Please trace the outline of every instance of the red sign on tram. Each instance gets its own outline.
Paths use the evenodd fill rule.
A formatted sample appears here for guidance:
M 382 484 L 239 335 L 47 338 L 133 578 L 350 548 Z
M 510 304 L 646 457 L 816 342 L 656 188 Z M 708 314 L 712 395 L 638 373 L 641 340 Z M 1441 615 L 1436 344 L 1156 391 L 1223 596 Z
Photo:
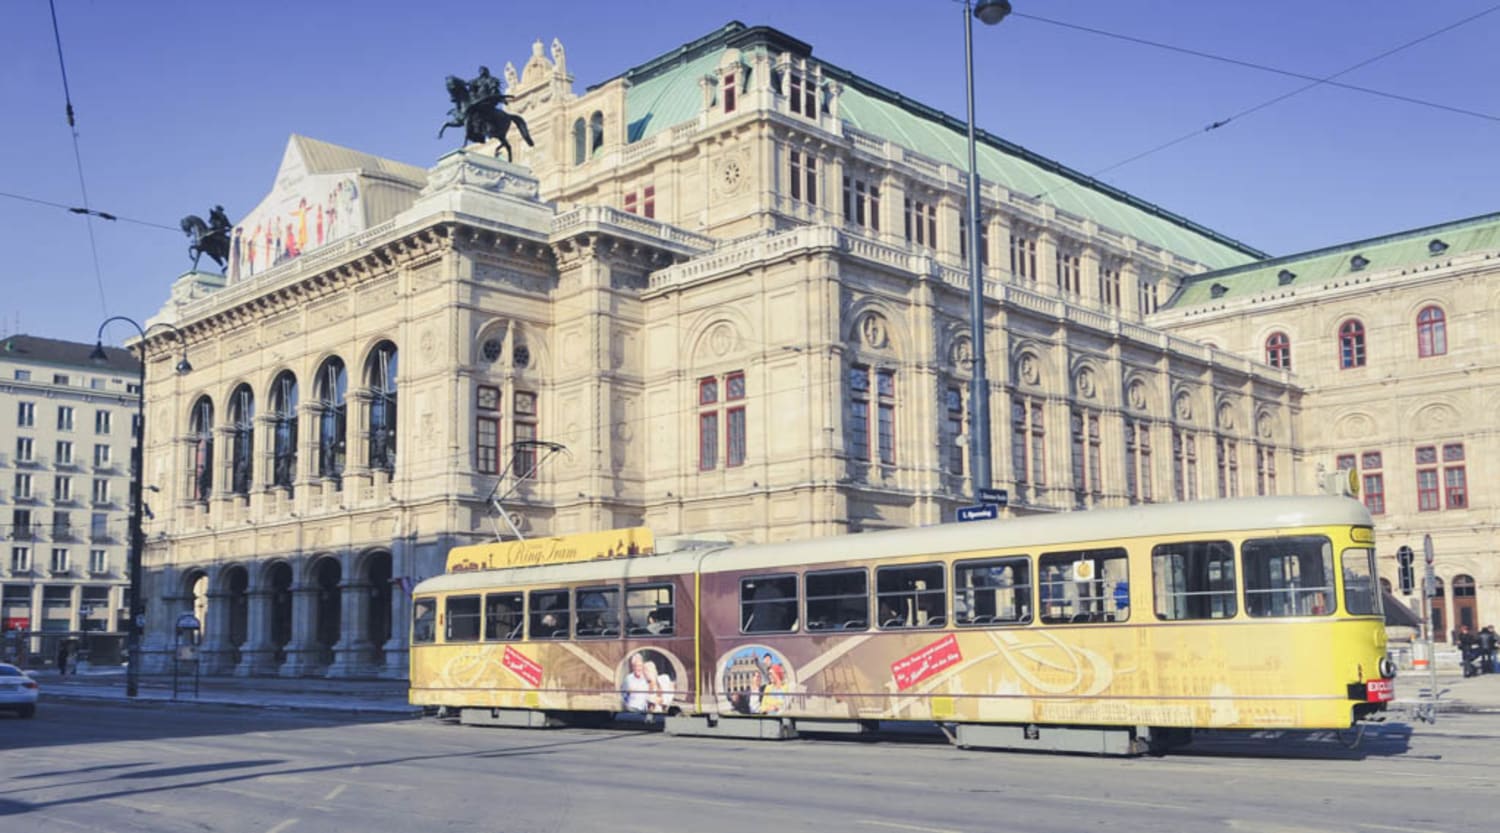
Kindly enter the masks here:
M 508 646 L 504 650 L 502 661 L 505 667 L 534 687 L 539 687 L 542 681 L 543 667 L 530 658 Z
M 1394 699 L 1394 679 L 1373 679 L 1366 682 L 1366 702 L 1388 702 Z
M 898 689 L 903 691 L 913 686 L 945 669 L 962 661 L 962 655 L 954 635 L 950 635 L 892 663 L 891 671 Z

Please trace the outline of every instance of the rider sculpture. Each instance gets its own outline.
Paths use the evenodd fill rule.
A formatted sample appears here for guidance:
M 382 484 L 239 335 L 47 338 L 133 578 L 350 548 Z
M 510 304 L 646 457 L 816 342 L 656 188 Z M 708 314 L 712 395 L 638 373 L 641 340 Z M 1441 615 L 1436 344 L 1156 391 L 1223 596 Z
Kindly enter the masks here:
M 513 150 L 507 140 L 508 129 L 514 125 L 527 145 L 534 145 L 524 119 L 503 110 L 503 104 L 511 98 L 501 92 L 499 79 L 491 75 L 487 67 L 480 66 L 478 76 L 466 82 L 457 76 L 447 76 L 446 85 L 453 105 L 448 114 L 449 118 L 440 129 L 439 138 L 448 127 L 464 127 L 466 143 L 482 143 L 491 139 L 499 141 L 494 155 L 499 155 L 501 149 L 505 150 L 508 160 L 513 160 Z
M 222 206 L 217 205 L 210 211 L 208 223 L 196 215 L 188 215 L 181 220 L 180 227 L 190 239 L 189 254 L 193 263 L 193 271 L 197 270 L 199 260 L 204 253 L 217 263 L 222 271 L 227 263 L 230 250 L 231 224 Z

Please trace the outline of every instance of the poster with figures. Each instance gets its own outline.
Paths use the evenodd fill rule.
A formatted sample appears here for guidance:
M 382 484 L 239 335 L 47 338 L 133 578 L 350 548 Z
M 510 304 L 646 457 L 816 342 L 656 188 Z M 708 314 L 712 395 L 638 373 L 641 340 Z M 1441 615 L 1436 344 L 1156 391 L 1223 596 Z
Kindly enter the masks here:
M 285 152 L 272 192 L 234 226 L 231 236 L 229 281 L 245 280 L 328 244 L 365 230 L 366 226 L 360 173 L 342 166 L 342 170 L 323 172 L 309 165 L 305 151 L 313 141 L 295 136 Z

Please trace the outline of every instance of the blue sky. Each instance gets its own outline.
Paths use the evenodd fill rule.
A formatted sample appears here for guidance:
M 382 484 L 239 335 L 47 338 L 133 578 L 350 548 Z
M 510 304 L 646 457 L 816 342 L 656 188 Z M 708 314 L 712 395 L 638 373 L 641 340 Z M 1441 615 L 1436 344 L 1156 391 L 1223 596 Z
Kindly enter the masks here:
M 166 0 L 55 0 L 90 207 L 169 228 L 95 219 L 91 222 L 64 210 L 0 195 L 0 330 L 88 342 L 106 315 L 127 315 L 143 322 L 158 310 L 189 261 L 177 220 L 221 202 L 236 221 L 267 194 L 289 134 L 298 133 L 424 167 L 457 144 L 433 138 L 448 108 L 443 77 L 525 62 L 534 40 L 562 40 L 578 92 L 736 19 L 779 28 L 812 45 L 816 56 L 955 116 L 964 114 L 962 11 L 952 0 L 685 2 L 456 3 L 449 0 L 225 3 Z M 1064 28 L 1030 15 L 1324 77 L 1495 7 L 1491 0 L 1353 0 L 1184 3 L 1165 0 L 1013 0 L 1017 14 L 995 27 L 975 27 L 979 126 L 1089 175 L 1191 132 L 1187 141 L 1100 175 L 1108 183 L 1272 254 L 1286 254 L 1500 210 L 1500 10 L 1339 77 L 1340 82 L 1490 115 L 1489 119 L 1324 85 L 1255 111 L 1209 133 L 1201 128 L 1307 85 L 1305 81 Z M 70 206 L 83 205 L 47 0 L 7 0 L 0 9 L 0 192 Z

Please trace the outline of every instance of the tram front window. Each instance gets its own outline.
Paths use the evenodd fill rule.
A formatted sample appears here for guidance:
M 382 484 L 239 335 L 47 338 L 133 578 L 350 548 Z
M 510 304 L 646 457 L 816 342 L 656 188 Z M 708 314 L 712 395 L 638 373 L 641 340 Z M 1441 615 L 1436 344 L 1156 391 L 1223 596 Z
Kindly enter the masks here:
M 1350 548 L 1342 552 L 1342 570 L 1344 585 L 1344 602 L 1346 612 L 1353 615 L 1383 615 L 1382 601 L 1375 578 L 1374 550 L 1366 548 Z
M 413 628 L 412 639 L 413 643 L 431 643 L 435 641 L 435 628 L 437 601 L 433 598 L 419 598 L 413 602 Z
M 1253 617 L 1286 617 L 1328 615 L 1333 613 L 1334 601 L 1332 545 L 1324 536 L 1289 536 L 1246 540 L 1241 548 L 1242 568 L 1244 579 L 1246 613 Z

